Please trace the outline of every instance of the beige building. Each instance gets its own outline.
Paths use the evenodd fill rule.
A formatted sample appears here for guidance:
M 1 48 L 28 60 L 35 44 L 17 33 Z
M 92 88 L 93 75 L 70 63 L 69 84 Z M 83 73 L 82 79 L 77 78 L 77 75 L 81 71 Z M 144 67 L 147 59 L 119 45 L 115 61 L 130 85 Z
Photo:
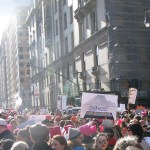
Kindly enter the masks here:
M 2 50 L 5 52 L 6 62 L 6 75 L 5 84 L 3 84 L 5 91 L 6 89 L 7 94 L 6 94 L 7 108 L 15 108 L 17 101 L 18 103 L 19 96 L 22 100 L 22 105 L 24 108 L 29 107 L 31 107 L 31 83 L 30 79 L 26 74 L 26 70 L 29 66 L 29 58 L 28 37 L 28 32 L 25 20 L 27 12 L 27 9 L 22 7 L 17 7 L 16 10 L 15 15 L 17 15 L 13 18 L 8 26 L 5 30 L 1 41 L 2 46 Z
M 116 91 L 121 93 L 122 99 L 127 100 L 129 86 L 135 86 L 139 89 L 138 96 L 138 100 L 142 99 L 142 102 L 148 100 L 150 95 L 149 90 L 150 85 L 149 74 L 149 45 L 148 41 L 150 34 L 148 34 L 148 29 L 145 28 L 143 23 L 144 13 L 148 8 L 147 7 L 150 2 L 146 0 L 142 1 L 134 0 L 136 1 L 122 0 L 123 1 L 115 0 L 50 0 L 34 0 L 29 10 L 27 21 L 29 32 L 29 36 L 31 59 L 31 75 L 34 88 L 36 85 L 37 92 L 33 91 L 33 104 L 37 106 L 54 108 L 56 106 L 57 96 L 60 95 L 67 95 L 68 97 L 76 97 L 80 93 L 77 91 L 89 91 L 93 89 L 97 89 L 101 91 Z
M 0 48 L 0 78 L 1 76 L 0 81 L 0 102 L 1 108 L 7 108 L 8 104 L 7 93 L 7 87 L 6 80 L 7 82 L 6 73 L 6 57 L 4 49 Z

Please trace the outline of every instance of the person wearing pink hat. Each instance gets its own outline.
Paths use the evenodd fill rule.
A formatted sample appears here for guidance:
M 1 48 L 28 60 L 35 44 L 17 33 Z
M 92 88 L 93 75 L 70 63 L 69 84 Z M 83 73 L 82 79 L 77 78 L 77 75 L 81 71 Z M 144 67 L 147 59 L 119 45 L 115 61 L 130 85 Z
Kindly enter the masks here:
M 91 149 L 94 142 L 93 136 L 92 135 L 97 132 L 96 126 L 95 125 L 91 126 L 87 124 L 85 125 L 83 125 L 79 127 L 80 132 L 83 134 L 83 142 L 86 146 L 86 148 L 90 150 Z

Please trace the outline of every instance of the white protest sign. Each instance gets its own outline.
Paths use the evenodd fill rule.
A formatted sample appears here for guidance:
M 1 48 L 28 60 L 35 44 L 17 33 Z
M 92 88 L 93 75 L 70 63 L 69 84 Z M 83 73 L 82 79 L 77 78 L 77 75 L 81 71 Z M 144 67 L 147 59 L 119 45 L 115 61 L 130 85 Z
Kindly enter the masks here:
M 66 109 L 67 101 L 67 96 L 63 95 L 58 95 L 57 102 L 57 108 L 62 111 Z
M 47 118 L 46 117 L 45 115 L 30 115 L 28 119 L 29 120 L 33 120 L 37 123 L 40 123 Z
M 127 109 L 125 109 L 125 104 L 120 104 L 120 107 L 117 108 L 117 111 L 119 112 L 123 112 Z
M 128 104 L 135 104 L 137 93 L 137 89 L 135 88 L 130 88 L 129 91 L 129 95 Z
M 106 94 L 88 93 L 83 93 L 82 95 L 81 112 L 80 117 L 83 118 L 86 116 L 88 117 L 89 116 L 93 116 L 93 118 L 96 117 L 108 117 L 108 118 L 113 116 L 114 119 L 116 119 L 117 108 L 118 102 L 118 96 L 114 95 Z

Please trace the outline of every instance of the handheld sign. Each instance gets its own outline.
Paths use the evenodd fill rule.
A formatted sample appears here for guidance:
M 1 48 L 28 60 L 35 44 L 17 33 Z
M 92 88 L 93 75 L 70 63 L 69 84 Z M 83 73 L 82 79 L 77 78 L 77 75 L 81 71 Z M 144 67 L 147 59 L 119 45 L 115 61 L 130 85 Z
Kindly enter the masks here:
M 96 118 L 100 118 L 105 119 L 103 118 L 114 119 L 112 118 L 116 119 L 117 108 L 118 102 L 118 96 L 114 95 L 106 94 L 88 93 L 83 93 L 82 95 L 81 112 L 80 117 L 83 118 L 87 118 L 85 117 L 91 118 L 89 117 Z

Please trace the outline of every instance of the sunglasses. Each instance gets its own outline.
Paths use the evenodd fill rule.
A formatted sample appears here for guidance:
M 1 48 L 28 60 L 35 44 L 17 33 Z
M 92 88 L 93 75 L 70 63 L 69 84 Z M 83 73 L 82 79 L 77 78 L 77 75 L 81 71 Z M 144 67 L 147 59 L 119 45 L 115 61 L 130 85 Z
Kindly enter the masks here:
M 107 140 L 99 140 L 98 143 L 101 144 L 107 144 L 108 143 Z

